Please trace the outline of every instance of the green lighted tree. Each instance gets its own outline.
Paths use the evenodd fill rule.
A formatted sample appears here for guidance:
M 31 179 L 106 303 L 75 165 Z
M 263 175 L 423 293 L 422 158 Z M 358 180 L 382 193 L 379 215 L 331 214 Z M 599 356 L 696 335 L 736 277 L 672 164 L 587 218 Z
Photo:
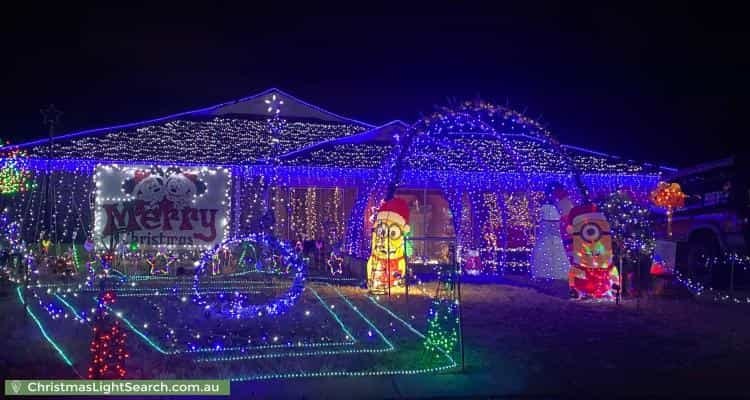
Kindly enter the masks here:
M 435 297 L 432 302 L 427 317 L 427 333 L 424 340 L 425 348 L 430 352 L 444 352 L 450 354 L 455 348 L 459 339 L 459 316 L 456 286 L 458 276 L 455 266 L 449 265 L 438 265 L 437 269 L 438 277 L 438 284 Z
M 424 341 L 425 348 L 431 352 L 435 352 L 442 351 L 450 354 L 454 349 L 458 341 L 458 322 L 457 306 L 455 301 L 439 300 L 433 300 L 428 314 L 427 325 L 427 334 Z

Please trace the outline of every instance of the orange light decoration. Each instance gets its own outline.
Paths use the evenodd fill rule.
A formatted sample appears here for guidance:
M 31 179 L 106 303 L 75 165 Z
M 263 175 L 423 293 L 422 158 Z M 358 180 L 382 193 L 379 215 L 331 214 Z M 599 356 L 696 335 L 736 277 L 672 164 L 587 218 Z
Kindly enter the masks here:
M 659 207 L 666 208 L 667 222 L 667 233 L 668 237 L 672 237 L 672 217 L 674 209 L 684 207 L 686 195 L 682 190 L 678 183 L 674 183 L 660 182 L 657 187 L 650 194 L 651 200 L 653 204 Z

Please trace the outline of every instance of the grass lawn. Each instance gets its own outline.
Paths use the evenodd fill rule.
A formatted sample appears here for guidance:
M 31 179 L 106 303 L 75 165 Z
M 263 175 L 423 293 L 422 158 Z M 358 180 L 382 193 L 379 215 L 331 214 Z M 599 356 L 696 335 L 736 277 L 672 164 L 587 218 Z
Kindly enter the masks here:
M 524 395 L 598 397 L 634 395 L 748 395 L 746 360 L 750 359 L 750 334 L 747 305 L 713 304 L 688 298 L 672 299 L 653 297 L 624 301 L 621 305 L 567 300 L 567 288 L 563 282 L 541 283 L 519 278 L 492 284 L 466 284 L 462 285 L 466 371 L 454 370 L 427 374 L 254 380 L 233 383 L 232 392 L 239 398 L 249 395 L 295 398 L 437 398 L 500 395 Z M 270 356 L 252 357 L 270 352 L 250 349 L 236 352 L 240 359 L 220 361 L 197 361 L 193 354 L 162 355 L 132 333 L 127 339 L 132 358 L 127 366 L 134 378 L 216 376 L 232 378 L 285 372 L 386 371 L 444 365 L 424 354 L 420 338 L 366 297 L 361 289 L 309 283 L 299 309 L 310 309 L 319 316 L 318 323 L 304 327 L 304 312 L 289 316 L 299 322 L 276 327 L 281 332 L 295 331 L 295 340 L 325 332 L 338 341 L 347 335 L 322 303 L 333 306 L 340 320 L 358 342 L 353 345 L 343 344 L 332 347 L 337 350 L 365 349 L 357 354 L 342 353 L 335 356 L 309 355 L 302 357 Z M 0 316 L 5 332 L 2 347 L 7 350 L 0 363 L 4 377 L 71 378 L 76 376 L 44 339 L 36 325 L 24 313 L 12 288 L 6 287 L 6 295 L 0 299 Z M 77 366 L 86 364 L 86 349 L 72 349 L 89 338 L 90 326 L 50 319 L 44 310 L 37 310 L 41 320 L 70 352 Z M 381 303 L 423 333 L 429 296 L 413 291 L 408 303 L 403 295 L 380 299 Z M 369 334 L 372 328 L 365 319 L 377 327 L 386 340 Z M 287 349 L 275 354 L 306 352 L 302 349 Z M 140 309 L 136 299 L 124 309 Z M 164 303 L 177 308 L 179 303 Z M 432 293 L 428 283 L 424 291 Z M 387 349 L 390 341 L 396 349 Z

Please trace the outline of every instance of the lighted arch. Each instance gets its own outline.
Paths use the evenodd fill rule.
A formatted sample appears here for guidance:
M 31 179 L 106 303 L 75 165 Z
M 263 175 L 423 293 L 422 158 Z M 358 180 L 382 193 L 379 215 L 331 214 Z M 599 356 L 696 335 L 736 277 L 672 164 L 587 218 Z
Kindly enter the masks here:
M 529 174 L 519 158 L 520 156 L 508 139 L 512 135 L 528 137 L 551 147 L 555 153 L 560 154 L 565 165 L 583 199 L 588 199 L 588 192 L 580 178 L 580 174 L 571 158 L 560 144 L 542 124 L 511 109 L 479 100 L 465 102 L 453 107 L 442 107 L 432 114 L 419 120 L 411 126 L 399 137 L 395 138 L 395 145 L 380 167 L 380 171 L 364 193 L 360 193 L 359 197 L 350 215 L 347 236 L 347 249 L 349 253 L 362 256 L 366 249 L 363 245 L 364 221 L 365 210 L 370 199 L 385 199 L 393 197 L 398 187 L 404 183 L 404 173 L 412 157 L 434 157 L 434 154 L 419 154 L 419 149 L 427 144 L 464 151 L 470 154 L 476 154 L 476 150 L 461 144 L 453 139 L 475 135 L 487 135 L 497 140 L 511 159 L 514 168 L 513 172 L 526 187 L 531 187 Z M 460 226 L 462 208 L 461 201 L 465 192 L 452 181 L 447 173 L 436 173 L 436 180 L 451 206 L 455 231 L 458 238 L 465 234 Z M 474 161 L 478 161 L 477 172 L 489 170 L 481 156 L 477 156 Z M 449 172 L 454 170 L 445 167 L 441 172 Z M 422 175 L 429 175 L 430 171 L 422 171 Z M 455 172 L 466 172 L 456 169 Z

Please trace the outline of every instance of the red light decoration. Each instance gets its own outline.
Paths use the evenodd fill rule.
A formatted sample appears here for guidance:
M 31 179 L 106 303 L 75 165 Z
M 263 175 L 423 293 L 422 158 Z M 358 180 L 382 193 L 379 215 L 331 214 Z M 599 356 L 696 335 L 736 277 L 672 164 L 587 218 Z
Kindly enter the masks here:
M 93 338 L 90 347 L 90 352 L 92 355 L 92 360 L 87 372 L 88 379 L 123 379 L 126 375 L 126 370 L 124 364 L 129 355 L 125 348 L 126 334 L 121 327 L 119 321 L 113 318 L 108 310 L 107 306 L 115 302 L 115 294 L 111 291 L 107 291 L 100 295 L 99 301 L 97 318 L 93 328 Z

